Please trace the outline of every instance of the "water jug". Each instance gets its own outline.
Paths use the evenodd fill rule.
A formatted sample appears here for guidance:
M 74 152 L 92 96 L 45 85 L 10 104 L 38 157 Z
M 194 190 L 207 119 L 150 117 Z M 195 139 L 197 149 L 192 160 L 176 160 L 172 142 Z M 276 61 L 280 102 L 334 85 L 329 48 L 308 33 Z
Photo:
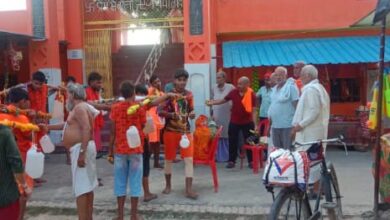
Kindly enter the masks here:
M 183 134 L 180 141 L 180 147 L 184 148 L 184 149 L 189 147 L 190 143 L 190 142 L 186 134 Z
M 138 129 L 134 126 L 130 126 L 127 131 L 126 134 L 128 144 L 130 148 L 136 148 L 140 146 L 141 146 L 141 141 Z
M 50 138 L 48 135 L 44 135 L 40 140 L 39 142 L 42 147 L 42 149 L 44 153 L 52 153 L 55 149 L 55 147 Z
M 42 152 L 38 152 L 37 149 L 37 147 L 34 143 L 31 148 L 28 150 L 26 160 L 25 171 L 30 177 L 34 179 L 39 178 L 43 175 L 44 165 L 44 155 Z

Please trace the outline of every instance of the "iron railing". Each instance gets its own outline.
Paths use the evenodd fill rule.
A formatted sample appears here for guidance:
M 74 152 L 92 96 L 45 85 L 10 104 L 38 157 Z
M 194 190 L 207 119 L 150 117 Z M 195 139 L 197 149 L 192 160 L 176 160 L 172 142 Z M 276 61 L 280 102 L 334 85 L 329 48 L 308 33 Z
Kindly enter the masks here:
M 146 61 L 138 77 L 137 76 L 136 84 L 138 84 L 141 80 L 143 76 L 144 83 L 145 82 L 146 83 L 154 73 L 154 72 L 158 66 L 158 63 L 161 57 L 163 51 L 166 46 L 169 42 L 168 35 L 166 30 L 161 30 L 161 42 L 154 45 L 152 48 L 151 52 L 150 52 Z

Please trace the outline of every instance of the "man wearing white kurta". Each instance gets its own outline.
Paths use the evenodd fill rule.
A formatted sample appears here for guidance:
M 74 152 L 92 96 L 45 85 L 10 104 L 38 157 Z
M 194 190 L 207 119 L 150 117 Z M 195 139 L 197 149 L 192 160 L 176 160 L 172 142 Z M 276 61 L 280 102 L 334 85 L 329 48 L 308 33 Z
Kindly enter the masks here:
M 330 106 L 330 99 L 328 94 L 325 89 L 320 83 L 318 79 L 318 71 L 313 65 L 305 65 L 302 70 L 300 78 L 304 86 L 302 90 L 302 94 L 299 100 L 293 120 L 293 126 L 292 135 L 295 135 L 295 141 L 301 143 L 319 140 L 326 139 L 328 130 Z M 310 173 L 309 183 L 314 183 L 318 181 L 320 176 L 320 168 L 319 164 L 313 164 L 312 162 Z M 309 147 L 308 145 L 305 149 Z
M 300 143 L 322 139 L 327 138 L 327 132 L 328 130 L 330 102 L 329 96 L 324 87 L 320 83 L 318 79 L 318 70 L 314 66 L 310 65 L 306 65 L 302 70 L 301 75 L 301 79 L 304 86 L 302 90 L 302 94 L 299 100 L 295 114 L 293 120 L 293 134 L 296 134 L 296 141 Z

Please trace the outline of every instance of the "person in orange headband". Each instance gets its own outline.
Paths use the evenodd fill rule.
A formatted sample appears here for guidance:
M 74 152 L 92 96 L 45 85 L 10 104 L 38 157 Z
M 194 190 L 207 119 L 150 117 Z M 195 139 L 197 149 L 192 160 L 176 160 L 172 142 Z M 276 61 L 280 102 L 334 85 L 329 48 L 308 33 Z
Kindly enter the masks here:
M 229 140 L 229 161 L 226 168 L 230 169 L 235 167 L 235 163 L 238 155 L 239 133 L 242 132 L 245 140 L 251 135 L 250 130 L 254 130 L 256 126 L 257 119 L 257 115 L 255 110 L 256 104 L 256 99 L 255 95 L 253 91 L 250 87 L 250 80 L 246 77 L 241 77 L 238 81 L 237 88 L 231 91 L 224 99 L 216 100 L 210 100 L 205 103 L 210 106 L 215 105 L 220 105 L 232 100 L 231 116 L 228 130 Z M 252 168 L 252 154 L 247 150 L 248 166 L 250 168 Z

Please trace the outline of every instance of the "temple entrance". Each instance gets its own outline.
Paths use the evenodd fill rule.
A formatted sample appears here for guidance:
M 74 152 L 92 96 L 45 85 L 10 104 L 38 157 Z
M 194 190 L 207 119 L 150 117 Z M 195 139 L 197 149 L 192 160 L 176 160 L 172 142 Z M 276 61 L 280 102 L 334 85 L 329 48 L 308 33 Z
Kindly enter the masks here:
M 158 74 L 169 74 L 172 68 L 183 67 L 184 61 L 183 30 L 183 0 L 84 0 L 84 21 L 85 71 L 88 75 L 91 71 L 96 71 L 103 75 L 104 79 L 104 97 L 111 97 L 118 93 L 112 88 L 117 88 L 119 83 L 124 80 L 131 80 L 134 82 L 144 82 L 148 80 L 151 75 L 158 72 Z M 170 56 L 170 50 L 175 55 L 173 59 L 162 61 L 164 56 Z M 167 81 L 166 77 L 162 76 L 163 81 Z M 169 68 L 163 66 L 173 66 Z

